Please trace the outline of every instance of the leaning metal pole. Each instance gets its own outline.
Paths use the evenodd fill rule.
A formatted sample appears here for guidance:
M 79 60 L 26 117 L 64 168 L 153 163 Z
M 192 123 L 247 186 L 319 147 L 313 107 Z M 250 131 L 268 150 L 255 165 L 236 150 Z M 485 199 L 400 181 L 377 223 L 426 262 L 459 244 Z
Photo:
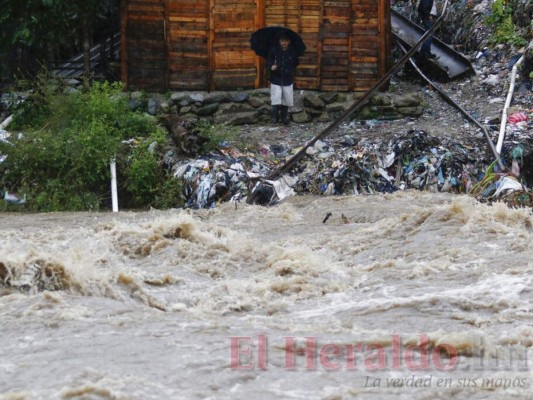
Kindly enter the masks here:
M 500 155 L 495 146 L 486 128 L 480 123 L 470 114 L 462 107 L 457 103 L 449 96 L 437 85 L 428 78 L 418 67 L 411 57 L 410 59 L 410 63 L 416 70 L 421 77 L 425 80 L 448 102 L 457 109 L 464 115 L 466 119 L 474 124 L 480 128 L 483 132 L 491 150 L 496 159 L 501 170 L 504 171 L 506 169 L 501 160 Z M 397 43 L 405 54 L 407 51 L 401 43 L 397 42 Z
M 441 15 L 430 29 L 424 33 L 420 39 L 391 69 L 387 74 L 383 76 L 380 80 L 349 108 L 345 111 L 333 122 L 308 142 L 284 164 L 270 174 L 267 179 L 272 180 L 276 179 L 293 168 L 300 158 L 305 155 L 307 149 L 319 140 L 326 137 L 357 110 L 367 102 L 371 96 L 389 80 L 391 76 L 395 74 L 413 55 L 421 46 L 430 35 L 437 29 L 447 16 L 448 12 L 448 0 L 446 0 Z M 255 197 L 252 193 L 247 202 L 253 204 Z

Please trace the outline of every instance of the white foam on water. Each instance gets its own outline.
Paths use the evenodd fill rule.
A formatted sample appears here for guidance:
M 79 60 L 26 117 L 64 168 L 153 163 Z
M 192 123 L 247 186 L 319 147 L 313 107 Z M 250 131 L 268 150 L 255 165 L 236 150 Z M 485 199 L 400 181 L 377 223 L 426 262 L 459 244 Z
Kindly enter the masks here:
M 321 198 L 296 196 L 274 207 L 225 204 L 214 210 L 105 214 L 71 214 L 3 215 L 0 222 L 0 334 L 2 338 L 0 386 L 5 396 L 37 399 L 64 398 L 205 398 L 228 399 L 272 397 L 319 399 L 356 397 L 366 399 L 484 398 L 499 399 L 508 394 L 519 399 L 528 399 L 530 387 L 458 387 L 462 377 L 515 379 L 524 376 L 531 382 L 531 370 L 519 370 L 525 364 L 509 365 L 511 350 L 522 356 L 532 345 L 531 321 L 533 254 L 531 247 L 531 212 L 524 210 L 511 210 L 500 204 L 482 205 L 467 197 L 406 191 L 389 195 Z M 447 343 L 457 349 L 461 367 L 486 359 L 501 362 L 495 370 L 411 371 L 405 368 L 372 372 L 364 369 L 332 371 L 305 369 L 305 357 L 297 355 L 297 370 L 286 371 L 284 337 L 293 337 L 305 344 L 305 337 L 316 337 L 319 343 L 381 345 L 390 349 L 394 335 L 400 335 L 403 345 L 415 344 L 425 334 L 431 348 Z M 262 332 L 268 336 L 269 368 L 238 371 L 229 368 L 230 336 L 255 337 Z M 416 388 L 386 386 L 386 378 L 406 379 L 414 375 L 421 378 L 430 376 L 453 379 L 454 388 Z M 381 387 L 364 386 L 368 375 L 382 378 Z

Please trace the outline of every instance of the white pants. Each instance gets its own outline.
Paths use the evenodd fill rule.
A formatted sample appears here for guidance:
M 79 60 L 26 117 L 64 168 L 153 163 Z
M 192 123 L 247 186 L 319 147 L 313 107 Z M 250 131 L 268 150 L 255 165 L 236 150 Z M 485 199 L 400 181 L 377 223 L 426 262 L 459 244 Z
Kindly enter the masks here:
M 293 106 L 293 85 L 287 86 L 282 86 L 271 84 L 271 105 L 280 105 L 289 106 L 289 107 Z

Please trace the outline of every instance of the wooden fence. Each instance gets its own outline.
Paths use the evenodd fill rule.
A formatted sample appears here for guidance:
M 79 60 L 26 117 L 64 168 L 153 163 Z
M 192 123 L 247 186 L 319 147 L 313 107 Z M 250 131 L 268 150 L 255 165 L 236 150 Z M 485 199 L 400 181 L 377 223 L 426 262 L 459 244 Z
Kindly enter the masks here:
M 388 0 L 321 1 L 317 0 L 122 0 L 121 13 L 122 53 L 122 78 L 131 87 L 149 90 L 233 90 L 263 87 L 267 85 L 264 60 L 256 56 L 250 47 L 250 36 L 255 30 L 267 26 L 285 26 L 300 34 L 308 49 L 300 59 L 295 88 L 330 91 L 366 91 L 388 70 L 390 46 L 390 4 Z

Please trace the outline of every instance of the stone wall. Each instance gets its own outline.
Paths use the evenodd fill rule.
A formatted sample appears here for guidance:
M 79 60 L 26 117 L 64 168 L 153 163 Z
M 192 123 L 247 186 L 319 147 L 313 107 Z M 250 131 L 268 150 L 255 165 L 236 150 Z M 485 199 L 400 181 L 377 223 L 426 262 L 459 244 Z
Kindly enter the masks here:
M 131 109 L 141 109 L 153 115 L 169 114 L 176 115 L 188 120 L 206 119 L 215 124 L 238 125 L 264 124 L 269 122 L 271 110 L 269 89 L 259 89 L 250 91 L 228 92 L 175 92 L 167 95 L 157 94 L 145 94 L 141 92 L 131 92 L 129 101 Z M 340 92 L 330 92 L 296 91 L 295 96 L 295 105 L 289 109 L 291 120 L 296 123 L 324 122 L 333 121 L 352 105 L 355 100 L 352 93 Z M 419 117 L 423 111 L 421 99 L 415 95 L 409 94 L 404 96 L 390 93 L 378 93 L 370 99 L 368 104 L 363 107 L 353 116 L 357 119 L 395 119 L 407 117 Z

